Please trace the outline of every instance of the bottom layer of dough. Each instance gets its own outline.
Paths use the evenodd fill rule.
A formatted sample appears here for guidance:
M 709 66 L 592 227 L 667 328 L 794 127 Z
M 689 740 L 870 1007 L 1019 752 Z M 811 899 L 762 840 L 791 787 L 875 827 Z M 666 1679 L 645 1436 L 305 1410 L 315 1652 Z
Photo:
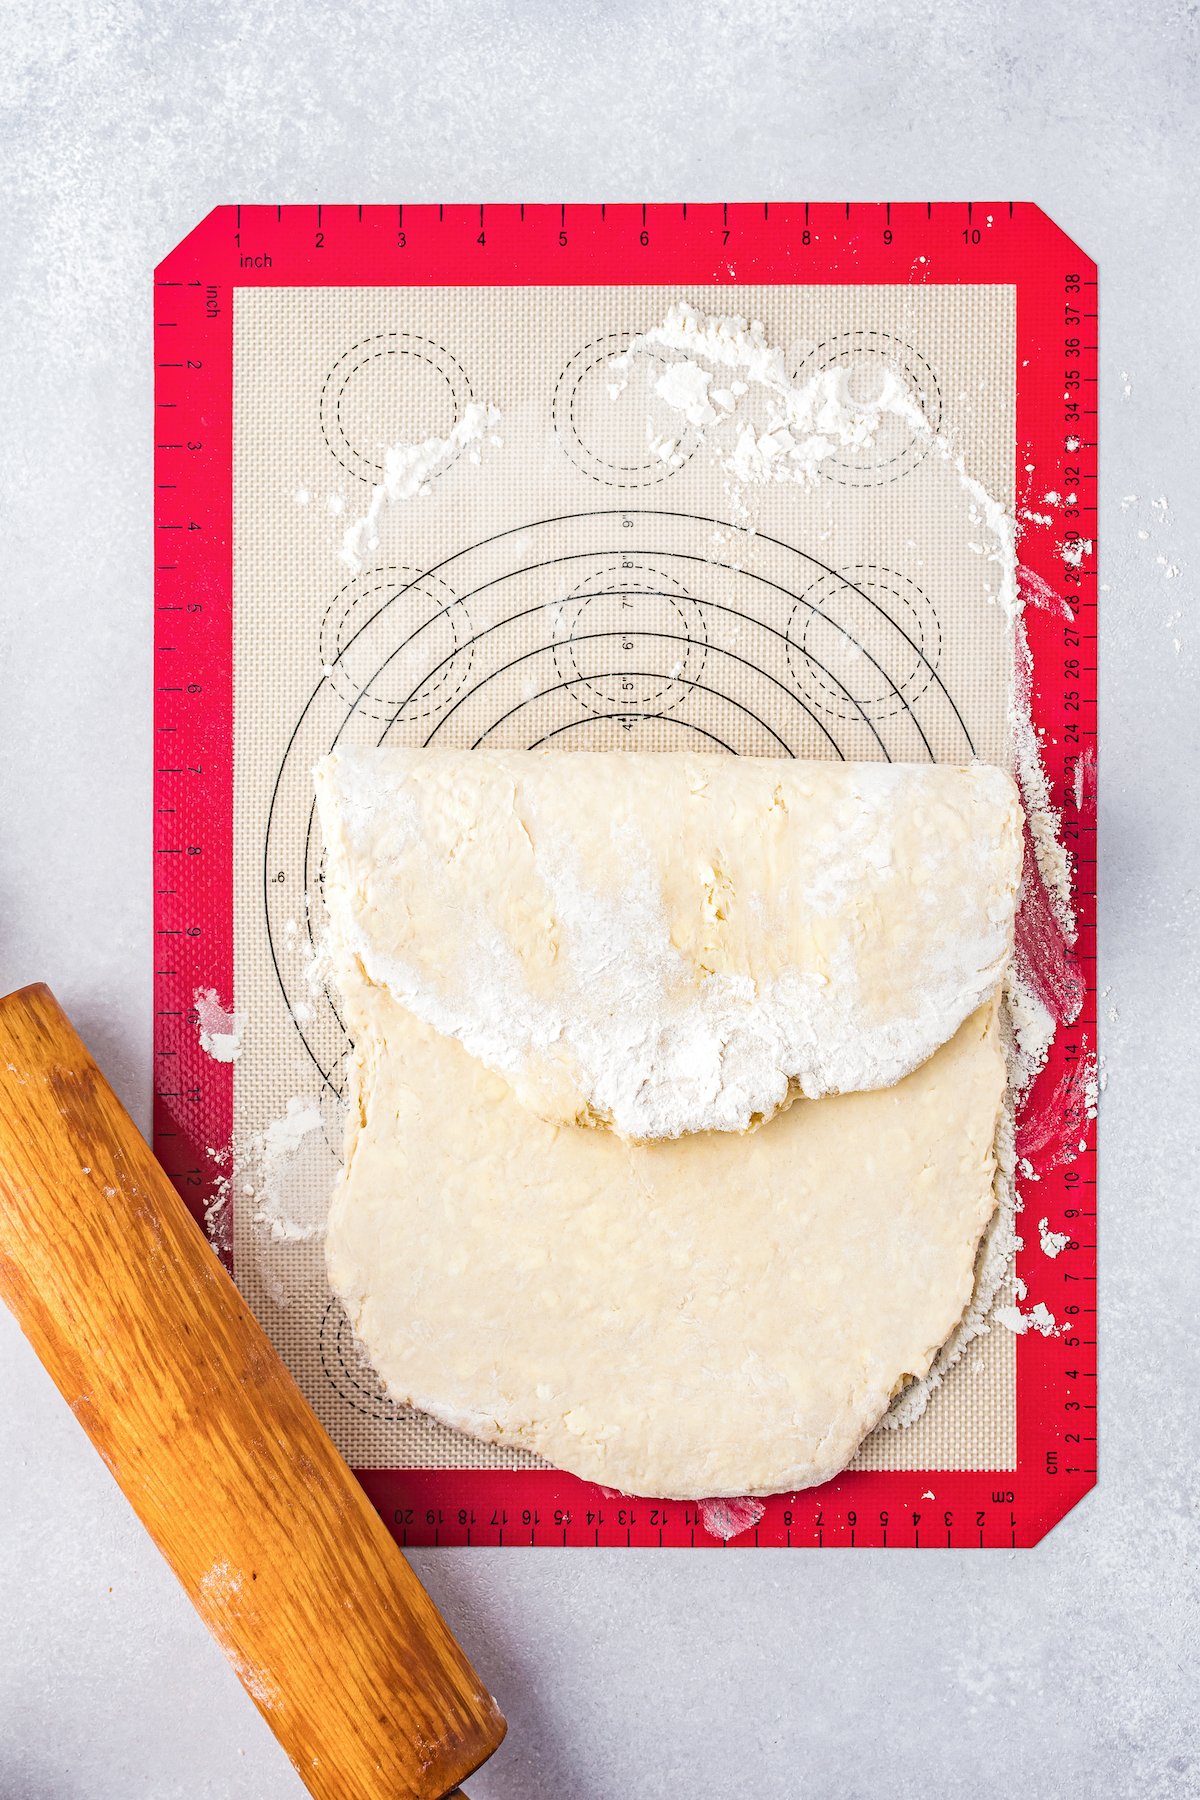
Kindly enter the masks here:
M 629 1493 L 690 1498 L 786 1491 L 819 1483 L 842 1470 L 906 1377 L 924 1374 L 971 1298 L 978 1242 L 994 1210 L 994 1138 L 1007 1077 L 994 1007 L 980 1010 L 919 1070 L 889 1089 L 800 1102 L 749 1136 L 714 1133 L 637 1146 L 604 1131 L 550 1125 L 521 1106 L 503 1079 L 372 988 L 352 996 L 357 1052 L 345 1173 L 333 1199 L 327 1247 L 330 1276 L 363 1345 L 392 1395 L 478 1437 L 535 1451 L 554 1465 Z

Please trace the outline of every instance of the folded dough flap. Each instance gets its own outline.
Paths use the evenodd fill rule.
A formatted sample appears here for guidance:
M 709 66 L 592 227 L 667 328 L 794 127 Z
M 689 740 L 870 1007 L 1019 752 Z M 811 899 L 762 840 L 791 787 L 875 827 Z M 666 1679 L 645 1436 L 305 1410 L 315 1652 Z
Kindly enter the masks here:
M 679 753 L 342 749 L 316 768 L 333 951 L 354 1032 L 364 978 L 506 1078 L 524 1104 L 552 1122 L 605 1125 L 633 1140 L 752 1128 L 797 1097 L 888 1087 L 928 1059 L 999 986 L 1010 952 L 1023 845 L 1020 804 L 1012 779 L 998 768 L 804 762 Z

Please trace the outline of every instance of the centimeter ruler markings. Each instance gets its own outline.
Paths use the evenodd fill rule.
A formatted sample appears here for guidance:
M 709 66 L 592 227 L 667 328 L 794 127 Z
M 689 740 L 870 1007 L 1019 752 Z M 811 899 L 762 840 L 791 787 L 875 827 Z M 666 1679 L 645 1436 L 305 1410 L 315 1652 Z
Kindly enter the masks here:
M 736 311 L 736 282 L 1016 281 L 1018 292 L 1018 495 L 1023 463 L 1033 463 L 1038 491 L 1054 486 L 1063 498 L 1054 541 L 1027 532 L 1021 556 L 1068 604 L 1070 618 L 1030 609 L 1025 617 L 1034 663 L 1034 717 L 1076 872 L 1077 947 L 1088 990 L 1079 1020 L 1060 1034 L 1042 1082 L 1063 1081 L 1096 1054 L 1095 927 L 1097 315 L 1095 268 L 1036 208 L 1006 204 L 761 204 L 219 207 L 160 267 L 155 284 L 155 918 L 154 1149 L 195 1215 L 210 1220 L 226 1198 L 234 1071 L 202 1054 L 194 1014 L 196 990 L 216 989 L 223 1005 L 232 1003 L 232 317 L 236 286 L 635 282 L 679 287 L 726 282 Z M 1068 1080 L 1064 1107 L 1076 1151 L 1026 1189 L 1019 1271 L 1060 1322 L 1057 1336 L 1019 1339 L 1018 1470 L 854 1473 L 807 1493 L 768 1500 L 762 1519 L 732 1544 L 1003 1545 L 1034 1541 L 1093 1481 L 1096 1468 L 1096 1201 L 1094 1127 L 1081 1079 Z M 402 1543 L 690 1544 L 715 1542 L 696 1504 L 609 1500 L 553 1471 L 363 1471 L 370 1493 Z M 1069 1242 L 1053 1262 L 1041 1255 L 1035 1221 L 1043 1215 Z
M 1070 558 L 1062 565 L 1063 597 L 1071 616 L 1061 623 L 1061 671 L 1037 662 L 1038 676 L 1056 687 L 1062 715 L 1061 773 L 1055 790 L 1063 799 L 1063 834 L 1075 862 L 1074 898 L 1086 991 L 1080 1016 L 1063 1036 L 1062 1053 L 1070 1063 L 1086 1056 L 1092 1069 L 1092 1091 L 1098 1103 L 1096 952 L 1097 899 L 1096 795 L 1098 647 L 1098 573 L 1095 540 L 1098 513 L 1097 376 L 1098 328 L 1097 280 L 1091 268 L 1065 271 L 1062 284 L 1063 437 L 1060 479 Z M 1086 1088 L 1074 1082 L 1066 1119 L 1076 1151 L 1061 1170 L 1057 1197 L 1068 1242 L 1060 1261 L 1061 1300 L 1051 1308 L 1062 1325 L 1062 1444 L 1045 1446 L 1045 1475 L 1094 1478 L 1097 1472 L 1097 1340 L 1096 1319 L 1097 1192 L 1095 1138 Z
M 403 1547 L 453 1545 L 551 1545 L 564 1548 L 711 1547 L 718 1533 L 707 1503 L 593 1500 L 575 1507 L 536 1502 L 532 1505 L 404 1505 L 380 1507 Z M 729 1548 L 1016 1548 L 1022 1541 L 1017 1503 L 990 1476 L 991 1492 L 961 1497 L 960 1476 L 946 1496 L 911 1506 L 902 1499 L 885 1505 L 853 1498 L 835 1505 L 824 1489 L 765 1503 L 762 1517 L 726 1541 Z M 421 1482 L 405 1472 L 406 1500 Z M 920 1475 L 916 1487 L 933 1480 L 945 1486 L 941 1477 Z M 891 1481 L 899 1488 L 905 1476 L 892 1475 Z

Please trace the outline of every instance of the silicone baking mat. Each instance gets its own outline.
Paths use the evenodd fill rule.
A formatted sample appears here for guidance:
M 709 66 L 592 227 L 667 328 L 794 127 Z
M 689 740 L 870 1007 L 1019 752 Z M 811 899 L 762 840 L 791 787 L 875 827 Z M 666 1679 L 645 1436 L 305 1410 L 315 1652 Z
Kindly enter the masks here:
M 337 1443 L 404 1542 L 714 1543 L 822 1543 L 1033 1542 L 1095 1478 L 1094 1161 L 1085 1075 L 1093 1049 L 1094 493 L 1095 270 L 1044 216 L 1029 207 L 220 208 L 157 271 L 158 568 L 156 1146 Z M 1043 1301 L 1056 1320 L 1051 1336 L 996 1325 L 970 1345 L 913 1426 L 876 1431 L 840 1480 L 742 1512 L 623 1499 L 452 1431 L 390 1400 L 360 1358 L 325 1281 L 320 1228 L 339 1153 L 342 1030 L 333 1001 L 307 981 L 320 913 L 320 849 L 312 808 L 311 763 L 335 742 L 720 748 L 765 755 L 1011 762 L 1012 640 L 984 527 L 948 462 L 896 420 L 864 451 L 838 453 L 815 487 L 754 490 L 750 531 L 718 466 L 686 438 L 675 469 L 648 448 L 644 390 L 611 398 L 609 361 L 682 298 L 701 310 L 760 318 L 797 378 L 840 363 L 863 391 L 889 366 L 989 493 L 1020 517 L 1037 723 L 1075 869 L 1086 1008 L 1057 1041 L 1022 1123 L 1022 1307 Z M 472 400 L 500 408 L 499 444 L 448 464 L 423 495 L 390 508 L 367 566 L 353 576 L 337 556 L 346 524 L 364 512 L 387 445 L 446 435 Z M 246 1021 L 236 1063 L 217 1062 L 200 1046 L 195 1003 L 207 993 Z M 1047 1256 L 1034 1216 L 1066 1241 Z

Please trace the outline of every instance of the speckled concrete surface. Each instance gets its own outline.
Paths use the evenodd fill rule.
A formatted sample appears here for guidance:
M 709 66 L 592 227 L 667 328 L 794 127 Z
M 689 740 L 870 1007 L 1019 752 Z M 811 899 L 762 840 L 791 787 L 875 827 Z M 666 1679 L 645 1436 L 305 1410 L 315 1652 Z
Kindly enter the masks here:
M 470 1785 L 475 1800 L 995 1798 L 1056 1791 L 1141 1800 L 1200 1793 L 1196 1740 L 1196 1191 L 1192 1075 L 1197 887 L 1197 521 L 1191 389 L 1197 354 L 1198 21 L 1194 6 L 869 0 L 719 4 L 482 0 L 443 4 L 77 4 L 8 2 L 0 13 L 0 268 L 0 768 L 0 988 L 48 977 L 143 1120 L 149 1065 L 150 265 L 217 200 L 1033 197 L 1101 261 L 1103 293 L 1103 974 L 1108 1082 L 1102 1121 L 1103 1485 L 1034 1553 L 697 1554 L 454 1552 L 416 1560 L 511 1719 L 509 1745 Z M 301 1787 L 6 1315 L 0 1325 L 0 1789 L 3 1800 L 297 1800 Z

